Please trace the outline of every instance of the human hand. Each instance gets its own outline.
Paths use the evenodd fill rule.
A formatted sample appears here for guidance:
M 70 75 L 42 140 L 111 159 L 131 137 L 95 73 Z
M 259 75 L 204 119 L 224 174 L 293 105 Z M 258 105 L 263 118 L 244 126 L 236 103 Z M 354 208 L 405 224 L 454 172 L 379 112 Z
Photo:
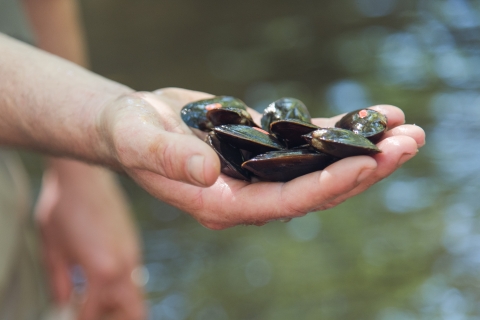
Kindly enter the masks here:
M 67 160 L 53 159 L 51 168 L 45 173 L 40 196 L 36 209 L 36 217 L 39 224 L 43 242 L 43 252 L 49 275 L 50 283 L 55 300 L 60 305 L 64 305 L 71 299 L 73 288 L 71 272 L 73 266 L 81 266 L 86 279 L 86 287 L 84 293 L 80 293 L 80 301 L 78 319 L 82 320 L 111 319 L 145 319 L 145 309 L 141 286 L 136 282 L 135 273 L 141 262 L 139 240 L 125 198 L 111 173 L 101 168 Z
M 181 89 L 168 88 L 151 93 L 136 93 L 128 95 L 106 106 L 98 121 L 101 135 L 108 145 L 105 149 L 113 153 L 123 169 L 141 186 L 153 195 L 189 213 L 204 226 L 213 229 L 222 229 L 241 224 L 261 225 L 269 221 L 302 216 L 311 211 L 328 209 L 363 191 L 392 173 L 406 161 L 412 158 L 425 142 L 425 132 L 418 126 L 404 125 L 404 114 L 399 108 L 386 105 L 371 107 L 387 116 L 389 130 L 377 145 L 383 152 L 374 156 L 359 156 L 342 159 L 323 170 L 308 174 L 285 183 L 273 182 L 250 183 L 219 174 L 220 167 L 218 158 L 213 150 L 195 136 L 194 132 L 183 123 L 180 117 L 180 109 L 189 102 L 212 97 L 208 94 Z M 341 116 L 328 119 L 313 119 L 313 123 L 323 127 L 333 126 Z M 258 124 L 260 116 L 256 111 L 249 110 Z

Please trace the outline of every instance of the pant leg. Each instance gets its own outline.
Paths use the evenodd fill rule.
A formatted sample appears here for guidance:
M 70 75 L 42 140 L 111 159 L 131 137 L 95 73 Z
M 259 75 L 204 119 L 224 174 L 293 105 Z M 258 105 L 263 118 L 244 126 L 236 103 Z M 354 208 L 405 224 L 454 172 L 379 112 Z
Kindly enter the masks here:
M 5 320 L 68 320 L 73 319 L 73 313 L 69 310 L 58 310 L 53 307 L 50 293 L 48 289 L 45 272 L 40 261 L 39 248 L 39 238 L 29 214 L 31 207 L 28 181 L 19 159 L 15 154 L 0 149 L 0 319 Z

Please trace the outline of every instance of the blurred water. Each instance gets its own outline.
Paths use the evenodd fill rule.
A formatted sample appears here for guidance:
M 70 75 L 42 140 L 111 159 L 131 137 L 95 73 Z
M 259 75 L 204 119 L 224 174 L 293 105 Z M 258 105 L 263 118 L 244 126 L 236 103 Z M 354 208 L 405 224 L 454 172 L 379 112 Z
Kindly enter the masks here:
M 427 129 L 427 146 L 399 171 L 367 192 L 329 211 L 314 213 L 286 224 L 272 223 L 262 227 L 239 227 L 219 232 L 206 230 L 188 216 L 150 197 L 130 182 L 125 183 L 135 205 L 145 244 L 145 264 L 150 276 L 147 285 L 152 319 L 236 319 L 371 319 L 392 320 L 415 319 L 480 319 L 480 139 L 480 1 L 454 0 L 337 0 L 282 2 L 272 0 L 231 2 L 183 0 L 172 1 L 82 0 L 95 71 L 138 89 L 149 90 L 167 86 L 176 86 L 239 97 L 258 110 L 282 96 L 294 96 L 304 101 L 314 116 L 329 116 L 374 104 L 385 103 L 400 106 L 405 112 L 407 120 Z

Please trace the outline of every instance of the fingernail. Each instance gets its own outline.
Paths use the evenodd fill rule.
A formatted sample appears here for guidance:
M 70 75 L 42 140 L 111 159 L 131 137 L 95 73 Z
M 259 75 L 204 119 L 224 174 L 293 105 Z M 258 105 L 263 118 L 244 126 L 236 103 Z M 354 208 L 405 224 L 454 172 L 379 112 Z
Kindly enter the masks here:
M 204 174 L 204 163 L 205 159 L 204 156 L 200 155 L 194 155 L 189 158 L 188 163 L 188 171 L 190 175 L 195 181 L 201 185 L 205 185 L 206 184 Z
M 406 153 L 402 155 L 399 160 L 397 166 L 400 166 L 410 159 L 412 158 L 413 154 L 407 153 Z
M 363 169 L 358 176 L 357 181 L 359 183 L 366 179 L 368 177 L 373 173 L 374 169 L 366 168 L 367 169 Z

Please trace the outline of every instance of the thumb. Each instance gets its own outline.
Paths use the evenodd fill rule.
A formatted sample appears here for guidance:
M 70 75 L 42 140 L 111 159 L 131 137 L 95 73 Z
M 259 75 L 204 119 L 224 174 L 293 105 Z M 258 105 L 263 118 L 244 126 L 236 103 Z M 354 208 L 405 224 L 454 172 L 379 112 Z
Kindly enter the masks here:
M 143 145 L 134 147 L 140 152 L 135 153 L 142 155 L 137 163 L 134 167 L 151 171 L 173 180 L 181 181 L 198 186 L 207 187 L 214 184 L 220 173 L 220 161 L 214 150 L 205 143 L 192 135 L 168 132 L 161 130 L 156 130 L 150 135 L 150 139 L 142 139 Z

